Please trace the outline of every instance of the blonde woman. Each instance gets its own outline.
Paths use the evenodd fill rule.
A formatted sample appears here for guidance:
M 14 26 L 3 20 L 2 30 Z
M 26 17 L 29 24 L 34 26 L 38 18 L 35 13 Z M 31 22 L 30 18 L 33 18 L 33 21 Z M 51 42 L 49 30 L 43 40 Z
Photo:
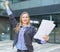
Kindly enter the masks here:
M 9 3 L 7 0 L 5 3 L 7 13 L 9 17 L 10 22 L 13 27 L 15 31 L 15 36 L 14 40 L 13 47 L 16 46 L 17 50 L 17 52 L 33 52 L 33 48 L 32 44 L 33 36 L 34 36 L 36 32 L 35 27 L 30 24 L 30 17 L 28 13 L 27 12 L 23 12 L 20 16 L 20 22 L 18 24 L 12 13 L 8 5 Z M 40 40 L 36 40 L 36 42 L 41 44 L 46 42 Z M 50 36 L 45 35 L 47 36 L 43 37 L 46 41 L 48 41 L 49 37 Z

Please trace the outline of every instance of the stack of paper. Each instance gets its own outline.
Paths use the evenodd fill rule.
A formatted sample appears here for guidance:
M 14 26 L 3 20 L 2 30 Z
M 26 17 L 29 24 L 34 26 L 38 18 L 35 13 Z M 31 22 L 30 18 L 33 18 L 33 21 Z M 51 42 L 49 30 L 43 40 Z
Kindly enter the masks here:
M 46 35 L 49 35 L 54 28 L 55 26 L 54 21 L 46 20 L 42 20 L 41 25 L 40 25 L 38 30 L 34 37 L 36 39 L 43 40 L 44 41 L 43 37 Z

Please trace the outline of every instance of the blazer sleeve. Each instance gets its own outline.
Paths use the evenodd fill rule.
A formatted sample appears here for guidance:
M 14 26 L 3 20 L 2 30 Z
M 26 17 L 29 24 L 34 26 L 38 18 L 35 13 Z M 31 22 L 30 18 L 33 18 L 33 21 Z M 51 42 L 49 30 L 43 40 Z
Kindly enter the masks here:
M 45 41 L 44 41 L 37 39 L 34 38 L 35 42 L 37 42 L 39 44 L 45 44 L 47 42 Z M 37 31 L 34 26 L 33 30 L 33 34 L 34 36 L 37 32 Z
M 6 8 L 6 11 L 9 17 L 10 22 L 14 29 L 16 27 L 17 23 L 17 22 L 14 16 L 13 15 L 12 11 L 8 8 L 7 10 Z

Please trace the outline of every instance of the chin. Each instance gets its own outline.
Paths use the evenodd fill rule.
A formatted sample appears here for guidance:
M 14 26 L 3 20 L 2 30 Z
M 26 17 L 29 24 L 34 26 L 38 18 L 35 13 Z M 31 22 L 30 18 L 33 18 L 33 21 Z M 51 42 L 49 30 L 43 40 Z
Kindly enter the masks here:
M 22 23 L 27 24 L 29 22 L 24 22 Z

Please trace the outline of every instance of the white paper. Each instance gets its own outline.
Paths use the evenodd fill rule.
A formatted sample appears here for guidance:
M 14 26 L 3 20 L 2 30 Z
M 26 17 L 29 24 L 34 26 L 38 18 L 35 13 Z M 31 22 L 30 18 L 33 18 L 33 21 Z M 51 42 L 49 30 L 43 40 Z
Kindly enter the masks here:
M 54 28 L 55 26 L 54 21 L 46 20 L 42 20 L 41 25 L 40 25 L 38 30 L 34 37 L 36 39 L 43 40 L 44 41 L 43 37 L 46 35 L 49 35 Z

